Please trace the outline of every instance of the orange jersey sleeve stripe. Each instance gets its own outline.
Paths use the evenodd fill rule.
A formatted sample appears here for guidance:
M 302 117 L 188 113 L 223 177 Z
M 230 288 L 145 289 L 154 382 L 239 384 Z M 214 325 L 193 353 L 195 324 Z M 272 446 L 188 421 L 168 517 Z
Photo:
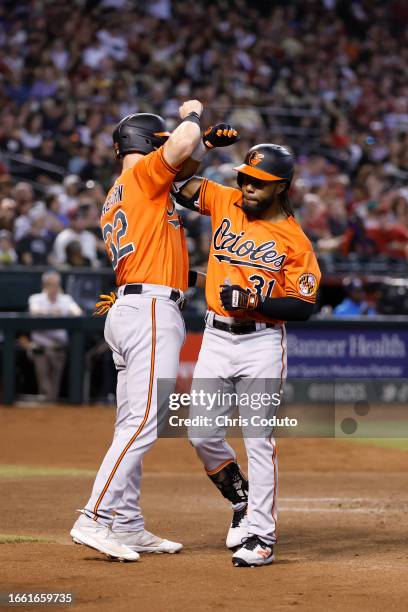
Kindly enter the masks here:
M 207 187 L 208 183 L 208 179 L 204 179 L 202 183 L 199 198 L 199 209 L 200 213 L 204 214 L 205 212 L 205 194 Z
M 163 164 L 167 169 L 170 172 L 174 174 L 176 174 L 179 170 L 181 166 L 179 168 L 175 168 L 169 164 L 166 160 L 164 156 L 163 149 L 160 149 L 159 152 L 160 157 Z

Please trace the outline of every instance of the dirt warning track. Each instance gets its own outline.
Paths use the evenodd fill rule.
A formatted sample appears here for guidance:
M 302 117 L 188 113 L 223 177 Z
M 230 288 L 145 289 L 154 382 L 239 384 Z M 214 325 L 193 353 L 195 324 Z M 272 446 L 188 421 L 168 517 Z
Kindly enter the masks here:
M 140 562 L 133 564 L 111 563 L 97 552 L 71 544 L 69 531 L 75 518 L 75 509 L 81 507 L 89 496 L 92 476 L 109 444 L 113 429 L 114 411 L 106 408 L 47 407 L 0 409 L 0 509 L 2 520 L 0 531 L 0 591 L 72 591 L 75 596 L 74 610 L 243 610 L 320 610 L 402 610 L 407 599 L 406 570 L 408 562 L 408 484 L 406 452 L 335 440 L 293 439 L 278 440 L 279 470 L 279 510 L 277 560 L 273 565 L 255 569 L 233 568 L 224 540 L 230 516 L 228 506 L 206 477 L 186 440 L 160 440 L 144 461 L 142 505 L 148 529 L 184 543 L 184 551 L 178 555 L 143 555 Z M 242 441 L 233 439 L 244 467 L 245 461 Z

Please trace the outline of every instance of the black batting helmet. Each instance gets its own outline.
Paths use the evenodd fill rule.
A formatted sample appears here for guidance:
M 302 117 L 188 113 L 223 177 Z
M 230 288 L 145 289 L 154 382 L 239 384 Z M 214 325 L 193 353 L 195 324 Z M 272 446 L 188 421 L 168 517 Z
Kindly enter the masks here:
M 129 115 L 122 119 L 115 128 L 113 134 L 114 146 L 118 159 L 129 153 L 138 153 L 147 154 L 155 150 L 165 143 L 170 134 L 167 130 L 164 119 L 158 115 L 147 113 L 139 113 Z
M 246 155 L 244 163 L 239 166 L 234 168 L 238 173 L 237 181 L 240 186 L 242 179 L 239 174 L 245 174 L 264 181 L 287 181 L 288 187 L 294 175 L 294 157 L 285 147 L 274 144 L 260 144 L 250 148 Z

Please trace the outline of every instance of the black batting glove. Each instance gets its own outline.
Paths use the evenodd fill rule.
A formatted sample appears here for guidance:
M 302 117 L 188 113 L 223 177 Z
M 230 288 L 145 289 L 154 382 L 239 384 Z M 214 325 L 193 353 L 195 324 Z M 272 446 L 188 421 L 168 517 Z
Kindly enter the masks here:
M 209 127 L 204 131 L 203 136 L 203 142 L 205 146 L 209 149 L 228 146 L 240 141 L 237 130 L 233 129 L 230 124 L 223 123 L 219 123 Z
M 228 311 L 241 310 L 252 310 L 256 309 L 259 303 L 259 298 L 256 293 L 252 293 L 248 290 L 243 288 L 238 285 L 220 285 L 220 298 L 223 308 Z

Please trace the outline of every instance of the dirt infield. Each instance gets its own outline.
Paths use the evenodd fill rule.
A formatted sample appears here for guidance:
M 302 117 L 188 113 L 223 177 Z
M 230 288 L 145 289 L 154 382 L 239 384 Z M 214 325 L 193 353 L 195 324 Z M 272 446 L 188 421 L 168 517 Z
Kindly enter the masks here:
M 230 515 L 227 505 L 204 475 L 194 453 L 185 440 L 160 440 L 145 460 L 142 503 L 148 529 L 184 543 L 184 551 L 178 555 L 144 555 L 137 564 L 112 563 L 91 550 L 71 544 L 68 533 L 75 518 L 75 509 L 81 507 L 89 495 L 92 482 L 89 470 L 96 470 L 112 435 L 114 411 L 106 408 L 0 408 L 0 506 L 1 518 L 0 535 L 33 536 L 40 542 L 0 543 L 0 591 L 73 592 L 75 596 L 74 610 L 126 610 L 154 611 L 229 610 L 239 611 L 300 610 L 401 610 L 406 608 L 408 552 L 408 499 L 407 452 L 336 440 L 290 439 L 278 441 L 280 478 L 279 485 L 279 540 L 276 564 L 256 569 L 232 568 L 230 553 L 224 547 L 224 539 Z M 9 466 L 44 467 L 45 475 L 38 471 L 14 470 Z M 243 444 L 239 439 L 233 441 L 244 464 Z M 83 470 L 72 476 L 65 468 Z

